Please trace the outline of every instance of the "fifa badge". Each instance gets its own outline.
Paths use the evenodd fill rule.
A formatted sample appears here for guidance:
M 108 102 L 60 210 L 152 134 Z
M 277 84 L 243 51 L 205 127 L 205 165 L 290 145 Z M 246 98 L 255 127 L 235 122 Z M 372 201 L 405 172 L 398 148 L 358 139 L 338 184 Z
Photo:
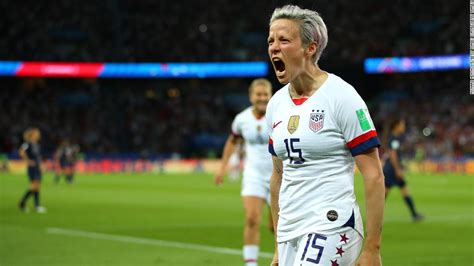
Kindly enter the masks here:
M 292 116 L 291 116 L 288 122 L 288 124 L 287 128 L 289 133 L 292 134 L 297 130 L 299 124 L 300 116 L 298 115 L 294 115 Z

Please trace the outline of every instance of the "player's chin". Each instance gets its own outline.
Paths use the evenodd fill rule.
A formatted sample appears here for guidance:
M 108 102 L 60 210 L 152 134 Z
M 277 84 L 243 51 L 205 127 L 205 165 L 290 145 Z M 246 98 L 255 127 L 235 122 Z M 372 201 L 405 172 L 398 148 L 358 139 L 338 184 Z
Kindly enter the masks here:
M 289 79 L 285 78 L 279 78 L 277 77 L 278 80 L 280 84 L 285 85 L 289 83 L 290 81 Z
M 279 82 L 279 83 L 284 84 L 285 84 L 289 83 L 290 79 L 289 81 L 288 75 L 286 75 L 286 71 L 280 71 L 276 70 L 275 73 L 277 78 Z
M 266 102 L 264 103 L 258 103 L 256 106 L 256 107 L 259 112 L 264 113 L 266 110 L 267 104 Z

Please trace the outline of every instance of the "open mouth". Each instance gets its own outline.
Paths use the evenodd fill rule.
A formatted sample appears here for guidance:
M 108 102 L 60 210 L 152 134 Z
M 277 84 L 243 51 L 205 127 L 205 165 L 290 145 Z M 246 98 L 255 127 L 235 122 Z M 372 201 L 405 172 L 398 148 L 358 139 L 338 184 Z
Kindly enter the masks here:
M 274 58 L 273 61 L 274 66 L 277 73 L 277 75 L 279 75 L 283 74 L 285 70 L 285 66 L 284 62 L 280 59 L 278 58 Z

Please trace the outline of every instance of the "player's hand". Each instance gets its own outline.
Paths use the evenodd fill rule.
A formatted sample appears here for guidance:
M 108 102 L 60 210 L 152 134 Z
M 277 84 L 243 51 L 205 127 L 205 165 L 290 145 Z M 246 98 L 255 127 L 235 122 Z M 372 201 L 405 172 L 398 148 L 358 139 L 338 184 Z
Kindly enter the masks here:
M 222 185 L 223 181 L 223 174 L 217 174 L 214 179 L 214 181 L 215 185 L 219 186 Z
M 28 160 L 28 166 L 32 167 L 36 166 L 36 162 L 33 160 Z
M 381 266 L 382 264 L 381 255 L 380 257 L 380 252 L 375 250 L 368 250 L 364 249 L 358 259 L 356 263 L 356 266 Z

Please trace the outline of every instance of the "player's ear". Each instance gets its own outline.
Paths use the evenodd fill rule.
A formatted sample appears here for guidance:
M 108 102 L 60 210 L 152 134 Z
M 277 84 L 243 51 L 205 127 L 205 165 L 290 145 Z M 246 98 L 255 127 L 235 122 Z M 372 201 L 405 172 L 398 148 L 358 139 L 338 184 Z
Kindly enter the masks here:
M 313 57 L 315 54 L 317 50 L 317 44 L 315 42 L 311 42 L 306 49 L 306 55 L 311 56 L 309 57 Z

